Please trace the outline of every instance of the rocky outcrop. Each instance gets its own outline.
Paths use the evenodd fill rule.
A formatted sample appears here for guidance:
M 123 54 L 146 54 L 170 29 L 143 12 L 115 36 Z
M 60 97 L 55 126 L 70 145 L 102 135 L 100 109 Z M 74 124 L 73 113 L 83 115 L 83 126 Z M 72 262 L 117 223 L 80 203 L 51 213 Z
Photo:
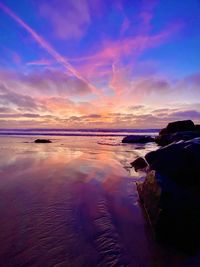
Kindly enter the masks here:
M 193 121 L 189 120 L 184 120 L 182 121 L 177 121 L 169 123 L 166 128 L 162 129 L 159 133 L 159 135 L 175 133 L 178 132 L 191 131 L 195 130 L 195 123 L 194 125 Z
M 38 143 L 52 143 L 52 141 L 48 139 L 37 139 L 33 142 Z
M 158 145 L 163 146 L 165 146 L 171 143 L 176 142 L 182 140 L 190 140 L 197 137 L 200 137 L 200 130 L 199 125 L 195 125 L 191 120 L 185 120 L 183 121 L 179 121 L 173 122 L 168 124 L 166 128 L 162 129 L 159 133 L 159 136 L 155 137 L 155 141 Z
M 122 143 L 143 143 L 154 142 L 154 138 L 150 136 L 144 135 L 130 135 L 128 136 L 127 136 L 122 139 Z
M 174 142 L 176 142 L 182 140 L 186 140 L 184 141 L 190 140 L 194 138 L 200 137 L 200 131 L 186 131 L 182 132 L 179 132 L 171 134 L 166 134 L 155 137 L 155 141 L 158 145 L 163 146 L 165 146 Z
M 139 157 L 131 163 L 131 166 L 134 167 L 134 168 L 136 172 L 140 169 L 143 169 L 148 166 L 147 162 L 141 157 Z
M 200 246 L 200 138 L 196 138 L 191 140 L 174 143 L 165 147 L 149 153 L 145 157 L 145 158 L 149 165 L 146 177 L 144 183 L 138 185 L 138 190 L 140 198 L 146 210 L 154 230 L 157 239 L 165 243 L 188 252 L 194 252 L 198 250 Z
M 151 225 L 155 228 L 160 211 L 160 201 L 162 190 L 159 184 L 155 178 L 155 171 L 148 171 L 147 174 L 145 181 L 143 183 L 139 183 L 137 184 L 138 194 L 139 192 L 140 199 L 144 206 L 150 220 Z
M 145 157 L 151 168 L 152 169 L 157 171 L 161 174 L 170 178 L 176 182 L 182 185 L 191 186 L 189 185 L 196 186 L 200 186 L 200 138 L 196 138 L 188 141 L 181 141 L 167 146 L 152 152 L 148 153 Z

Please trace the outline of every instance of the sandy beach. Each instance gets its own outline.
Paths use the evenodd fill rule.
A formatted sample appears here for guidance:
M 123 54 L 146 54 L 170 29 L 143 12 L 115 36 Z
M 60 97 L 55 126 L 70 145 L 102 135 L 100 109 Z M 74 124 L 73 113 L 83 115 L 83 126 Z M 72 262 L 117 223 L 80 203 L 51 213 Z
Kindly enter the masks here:
M 195 259 L 186 260 L 183 256 L 167 251 L 160 247 L 154 242 L 152 233 L 139 202 L 135 182 L 140 178 L 130 168 L 129 163 L 139 155 L 143 155 L 148 151 L 156 148 L 156 144 L 138 146 L 129 144 L 121 144 L 121 137 L 52 137 L 53 143 L 49 144 L 33 144 L 34 137 L 9 137 L 1 136 L 0 141 L 0 226 L 1 230 L 0 237 L 1 248 L 0 253 L 0 265 L 8 267 L 27 266 L 67 266 L 71 267 L 82 266 L 148 266 L 198 266 Z

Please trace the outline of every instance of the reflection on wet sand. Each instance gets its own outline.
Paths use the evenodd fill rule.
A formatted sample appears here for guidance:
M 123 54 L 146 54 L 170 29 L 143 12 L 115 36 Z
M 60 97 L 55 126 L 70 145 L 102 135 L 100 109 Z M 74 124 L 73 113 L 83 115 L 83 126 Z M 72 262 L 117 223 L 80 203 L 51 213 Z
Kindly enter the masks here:
M 1 245 L 0 252 L 0 266 L 12 267 L 21 266 L 67 266 L 71 267 L 80 266 L 94 267 L 100 266 L 183 266 L 178 258 L 175 265 L 171 264 L 175 261 L 175 256 L 167 258 L 154 243 L 138 202 L 138 197 L 133 178 L 129 177 L 129 173 L 122 167 L 123 164 L 127 166 L 126 158 L 133 160 L 136 154 L 128 152 L 128 146 L 117 148 L 106 148 L 102 146 L 98 146 L 96 140 L 81 140 L 76 144 L 66 140 L 47 145 L 34 145 L 30 143 L 23 143 L 21 139 L 11 145 L 5 140 L 1 147 L 0 168 L 0 241 Z

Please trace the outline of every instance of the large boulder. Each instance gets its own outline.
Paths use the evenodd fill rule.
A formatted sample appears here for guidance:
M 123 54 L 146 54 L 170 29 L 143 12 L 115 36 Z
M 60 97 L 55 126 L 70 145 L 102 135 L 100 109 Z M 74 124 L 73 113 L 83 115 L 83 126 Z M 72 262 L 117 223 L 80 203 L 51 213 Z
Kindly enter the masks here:
M 168 177 L 178 183 L 182 185 L 200 186 L 200 138 L 196 138 L 188 141 L 182 141 L 168 145 L 155 151 L 150 152 L 146 154 L 145 158 L 148 163 L 153 170 L 157 171 L 161 174 Z
M 174 246 L 185 251 L 195 253 L 200 247 L 200 138 L 187 141 L 183 141 L 169 145 L 156 151 L 148 153 L 145 157 L 147 162 L 149 163 L 149 170 L 144 182 L 138 185 L 138 192 L 153 227 L 157 239 L 163 242 Z
M 154 138 L 150 136 L 144 135 L 130 135 L 128 136 L 127 136 L 122 139 L 122 143 L 143 143 L 154 142 Z
M 193 121 L 189 120 L 185 120 L 181 121 L 177 121 L 169 123 L 166 128 L 162 129 L 159 133 L 159 135 L 168 134 L 179 132 L 190 131 L 194 131 L 195 129 L 195 123 L 194 125 Z

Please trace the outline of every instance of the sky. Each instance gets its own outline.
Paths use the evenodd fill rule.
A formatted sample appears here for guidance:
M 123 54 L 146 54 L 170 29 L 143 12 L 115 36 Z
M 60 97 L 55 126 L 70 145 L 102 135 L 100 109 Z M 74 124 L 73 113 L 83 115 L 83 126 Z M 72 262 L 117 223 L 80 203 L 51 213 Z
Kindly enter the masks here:
M 195 123 L 200 123 L 200 0 L 184 0 L 180 1 L 168 0 L 22 0 L 0 0 L 0 128 L 128 128 L 161 128 L 171 121 L 188 119 L 192 119 Z

